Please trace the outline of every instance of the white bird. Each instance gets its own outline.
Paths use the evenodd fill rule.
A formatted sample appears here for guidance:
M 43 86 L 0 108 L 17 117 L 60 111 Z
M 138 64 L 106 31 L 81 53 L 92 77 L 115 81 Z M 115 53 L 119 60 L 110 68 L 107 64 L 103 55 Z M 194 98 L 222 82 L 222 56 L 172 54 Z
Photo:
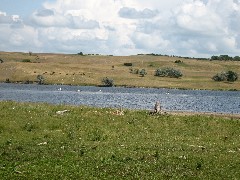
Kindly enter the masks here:
M 61 91 L 62 90 L 61 87 L 57 90 Z

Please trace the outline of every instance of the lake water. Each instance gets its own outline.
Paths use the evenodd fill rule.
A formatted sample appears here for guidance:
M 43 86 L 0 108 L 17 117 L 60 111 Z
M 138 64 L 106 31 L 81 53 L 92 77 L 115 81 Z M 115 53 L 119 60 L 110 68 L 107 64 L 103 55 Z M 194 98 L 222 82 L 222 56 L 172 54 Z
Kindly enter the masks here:
M 12 84 L 0 83 L 0 101 L 11 100 L 21 102 L 45 102 L 55 104 L 85 105 L 91 106 L 120 108 L 137 109 L 153 109 L 155 102 L 160 101 L 162 108 L 167 111 L 178 111 L 201 112 L 208 112 L 229 113 L 240 114 L 240 91 L 218 91 L 196 90 L 159 89 L 153 88 L 133 88 L 111 87 L 74 86 L 56 85 L 17 84 Z

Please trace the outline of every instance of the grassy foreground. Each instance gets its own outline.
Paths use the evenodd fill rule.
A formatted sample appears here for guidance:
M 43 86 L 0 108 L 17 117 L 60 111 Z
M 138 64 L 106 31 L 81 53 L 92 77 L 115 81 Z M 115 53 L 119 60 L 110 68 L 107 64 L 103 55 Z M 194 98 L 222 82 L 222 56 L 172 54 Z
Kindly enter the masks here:
M 225 71 L 232 70 L 240 75 L 240 62 L 226 61 L 213 61 L 205 60 L 187 59 L 175 57 L 142 55 L 136 56 L 97 56 L 89 55 L 85 56 L 66 54 L 43 54 L 39 53 L 30 55 L 26 53 L 0 52 L 0 59 L 4 60 L 4 63 L 0 63 L 0 82 L 4 82 L 8 79 L 13 82 L 20 81 L 36 81 L 37 75 L 42 75 L 48 84 L 61 84 L 84 85 L 101 85 L 101 81 L 104 77 L 108 77 L 114 80 L 114 85 L 119 86 L 154 87 L 197 89 L 232 90 L 240 90 L 240 79 L 233 83 L 223 82 L 214 82 L 211 78 L 218 73 Z M 183 73 L 183 77 L 178 79 L 174 78 L 158 77 L 154 76 L 156 69 L 165 67 L 169 67 L 177 69 Z M 134 69 L 145 69 L 147 73 L 146 77 L 141 77 L 137 74 L 130 73 L 130 68 Z M 124 63 L 132 63 L 133 67 L 124 66 Z M 176 60 L 184 61 L 181 63 L 175 63 Z M 27 60 L 31 62 L 26 62 Z
M 1 179 L 240 179 L 240 119 L 209 116 L 150 115 L 145 111 L 140 111 L 124 110 L 124 114 L 119 113 L 116 109 L 105 109 L 78 106 L 80 107 L 56 105 L 7 102 L 0 102 L 0 175 Z M 55 113 L 60 110 L 70 110 L 61 116 Z

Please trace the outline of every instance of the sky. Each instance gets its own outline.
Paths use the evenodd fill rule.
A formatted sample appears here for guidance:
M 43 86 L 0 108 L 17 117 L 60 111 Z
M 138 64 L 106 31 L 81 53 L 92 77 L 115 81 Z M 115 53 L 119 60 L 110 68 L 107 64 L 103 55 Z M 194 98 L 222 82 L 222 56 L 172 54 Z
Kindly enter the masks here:
M 210 57 L 214 55 L 226 54 L 232 56 L 240 56 L 240 0 L 20 0 L 0 0 L 0 51 L 7 51 L 64 53 L 71 53 L 75 54 L 81 52 L 88 54 L 123 55 L 130 55 L 151 53 L 172 55 L 194 57 Z

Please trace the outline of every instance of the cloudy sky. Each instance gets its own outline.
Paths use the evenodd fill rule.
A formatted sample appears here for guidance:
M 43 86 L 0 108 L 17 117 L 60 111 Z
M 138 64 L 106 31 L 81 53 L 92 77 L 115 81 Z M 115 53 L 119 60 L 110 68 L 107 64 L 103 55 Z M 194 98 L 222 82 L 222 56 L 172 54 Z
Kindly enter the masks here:
M 212 55 L 227 54 L 233 56 L 240 55 L 240 0 L 33 0 L 0 0 L 0 51 L 47 52 L 70 53 L 94 53 L 120 55 L 128 55 L 142 53 L 152 53 L 198 57 L 211 57 Z

